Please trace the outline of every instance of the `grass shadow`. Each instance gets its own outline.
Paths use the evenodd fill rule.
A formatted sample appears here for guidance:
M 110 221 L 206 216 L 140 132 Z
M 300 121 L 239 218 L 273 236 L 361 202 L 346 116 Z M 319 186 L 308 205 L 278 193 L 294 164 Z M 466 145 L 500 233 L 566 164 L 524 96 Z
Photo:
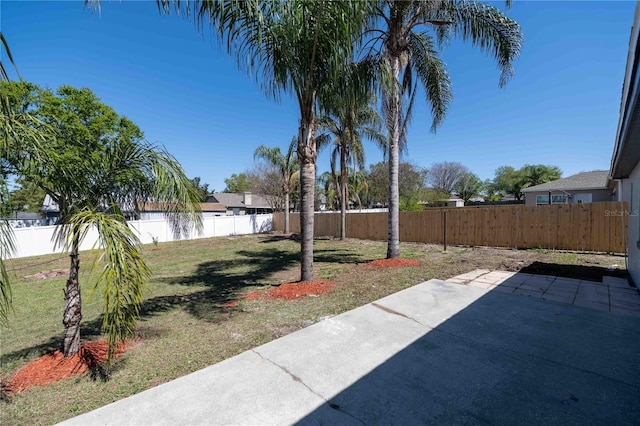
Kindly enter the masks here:
M 159 278 L 155 280 L 163 283 L 190 286 L 203 286 L 207 289 L 182 295 L 161 296 L 147 299 L 141 308 L 141 317 L 155 315 L 180 306 L 195 317 L 212 322 L 217 322 L 234 314 L 230 307 L 248 288 L 280 285 L 282 283 L 273 283 L 271 277 L 276 273 L 290 268 L 300 263 L 300 253 L 272 247 L 256 250 L 240 250 L 236 252 L 237 257 L 232 259 L 214 260 L 200 263 L 192 275 Z M 362 262 L 363 258 L 344 249 L 321 249 L 315 251 L 314 261 L 320 263 L 356 264 Z

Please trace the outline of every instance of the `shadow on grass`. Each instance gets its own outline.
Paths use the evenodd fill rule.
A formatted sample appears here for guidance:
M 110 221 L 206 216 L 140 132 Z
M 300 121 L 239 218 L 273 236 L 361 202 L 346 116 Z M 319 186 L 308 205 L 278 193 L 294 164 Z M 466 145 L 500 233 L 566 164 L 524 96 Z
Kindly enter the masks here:
M 152 297 L 144 301 L 140 311 L 140 319 L 154 316 L 180 307 L 195 317 L 213 323 L 225 320 L 236 313 L 228 304 L 235 301 L 249 288 L 270 285 L 269 278 L 274 274 L 299 264 L 301 254 L 297 251 L 283 250 L 268 246 L 259 250 L 240 250 L 234 259 L 213 260 L 200 263 L 193 274 L 154 279 L 153 281 L 179 285 L 205 287 L 205 289 L 188 293 Z M 38 356 L 62 348 L 63 336 L 62 331 L 60 335 L 54 336 L 45 342 L 27 348 L 4 354 L 0 357 L 1 363 L 8 363 L 27 357 Z M 314 262 L 321 263 L 354 264 L 362 262 L 363 258 L 344 249 L 324 249 L 314 251 Z M 98 339 L 102 336 L 101 330 L 103 314 L 90 321 L 83 321 L 81 331 L 82 341 Z M 264 239 L 260 242 L 275 242 L 292 238 L 275 236 Z M 96 378 L 103 378 L 104 374 L 99 370 L 93 373 Z
M 596 266 L 547 263 L 543 262 L 534 262 L 520 269 L 519 272 L 524 273 L 544 275 L 552 275 L 561 277 L 570 278 L 593 281 L 602 282 L 603 276 L 609 276 L 623 278 L 628 278 L 626 270 L 616 269 L 612 269 Z
M 234 314 L 229 305 L 236 301 L 248 288 L 280 284 L 270 284 L 269 279 L 274 274 L 299 264 L 300 253 L 270 247 L 257 250 L 239 250 L 235 259 L 215 260 L 200 263 L 193 274 L 186 276 L 165 277 L 156 280 L 164 283 L 191 286 L 203 286 L 207 289 L 186 294 L 154 297 L 145 301 L 141 310 L 141 317 L 152 316 L 172 309 L 179 306 L 197 318 L 212 322 L 223 320 Z M 362 261 L 361 256 L 339 249 L 315 250 L 314 261 L 318 263 L 358 263 Z

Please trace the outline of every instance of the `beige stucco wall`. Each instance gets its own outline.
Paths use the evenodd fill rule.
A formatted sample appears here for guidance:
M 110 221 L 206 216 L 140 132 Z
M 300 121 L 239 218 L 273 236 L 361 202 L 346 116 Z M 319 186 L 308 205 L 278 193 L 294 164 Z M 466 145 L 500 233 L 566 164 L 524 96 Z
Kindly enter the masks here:
M 629 189 L 630 195 L 630 203 L 628 229 L 628 270 L 636 285 L 640 287 L 640 163 L 637 163 L 628 180 L 628 185 L 624 186 Z
M 575 191 L 567 191 L 570 195 L 581 194 L 585 194 L 592 193 L 592 202 L 609 201 L 613 201 L 613 197 L 611 196 L 611 192 L 608 188 L 607 190 L 597 190 Z M 536 199 L 537 195 L 548 195 L 549 193 L 547 190 L 542 192 L 531 192 L 525 193 L 525 204 L 531 206 L 536 206 Z M 564 194 L 563 192 L 553 191 L 551 195 L 560 195 Z M 570 204 L 573 200 L 569 200 Z

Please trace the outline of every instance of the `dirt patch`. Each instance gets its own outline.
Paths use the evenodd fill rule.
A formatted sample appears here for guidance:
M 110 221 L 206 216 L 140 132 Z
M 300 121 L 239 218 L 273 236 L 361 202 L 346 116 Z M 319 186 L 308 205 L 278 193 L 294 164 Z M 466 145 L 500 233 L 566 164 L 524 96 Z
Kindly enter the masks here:
M 73 356 L 65 358 L 60 350 L 48 353 L 31 362 L 17 372 L 4 387 L 4 391 L 10 394 L 20 392 L 34 386 L 44 386 L 63 379 L 86 373 L 91 369 L 105 362 L 107 357 L 107 349 L 108 345 L 106 341 L 102 340 L 98 341 L 82 343 L 79 353 Z M 123 354 L 126 348 L 126 344 L 121 344 L 118 349 L 116 356 L 117 357 Z
M 43 280 L 60 276 L 64 276 L 69 274 L 69 269 L 52 269 L 54 270 L 43 271 L 36 274 L 30 275 L 24 277 L 25 279 L 38 280 Z
M 301 298 L 307 296 L 318 296 L 326 293 L 335 288 L 336 284 L 335 282 L 326 280 L 315 280 L 313 281 L 303 281 L 286 283 L 267 291 L 255 291 L 248 294 L 247 293 L 246 300 L 250 301 L 263 298 L 292 300 Z
M 382 259 L 373 261 L 363 264 L 364 266 L 369 267 L 396 267 L 415 266 L 419 266 L 420 262 L 414 259 L 394 258 L 396 259 Z

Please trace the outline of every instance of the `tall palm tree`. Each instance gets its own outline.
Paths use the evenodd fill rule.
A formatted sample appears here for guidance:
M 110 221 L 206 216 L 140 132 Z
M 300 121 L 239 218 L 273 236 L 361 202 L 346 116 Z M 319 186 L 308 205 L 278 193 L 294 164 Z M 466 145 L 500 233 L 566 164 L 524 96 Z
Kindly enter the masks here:
M 290 231 L 289 221 L 290 205 L 290 191 L 295 179 L 299 177 L 298 169 L 299 165 L 295 153 L 298 139 L 295 135 L 289 144 L 286 155 L 282 153 L 279 147 L 269 148 L 263 145 L 259 146 L 254 153 L 254 158 L 260 158 L 266 161 L 276 167 L 280 174 L 282 180 L 281 184 L 284 198 L 284 232 L 288 234 Z
M 314 198 L 316 163 L 318 148 L 316 142 L 316 107 L 328 99 L 328 89 L 352 56 L 354 46 L 361 36 L 366 19 L 370 16 L 371 3 L 354 0 L 334 2 L 294 0 L 237 0 L 215 1 L 196 0 L 183 2 L 159 0 L 161 10 L 168 14 L 172 4 L 183 15 L 194 16 L 198 25 L 209 24 L 216 32 L 228 52 L 236 56 L 239 66 L 254 74 L 268 96 L 278 98 L 282 91 L 293 94 L 298 103 L 300 114 L 297 151 L 301 167 L 301 281 L 313 281 L 313 254 Z
M 348 183 L 349 179 L 349 163 L 361 170 L 365 167 L 365 154 L 362 142 L 365 137 L 370 139 L 383 146 L 385 142 L 385 137 L 382 133 L 379 115 L 374 107 L 375 97 L 367 93 L 363 96 L 347 96 L 341 97 L 336 95 L 334 103 L 326 108 L 328 114 L 319 117 L 318 122 L 319 130 L 327 132 L 333 136 L 333 149 L 331 155 L 331 172 L 336 182 L 336 163 L 339 162 L 340 172 L 339 184 L 340 188 L 341 226 L 340 240 L 346 240 L 346 210 L 348 209 L 349 199 Z M 342 86 L 343 92 L 346 87 Z
M 90 229 L 95 229 L 99 237 L 100 256 L 94 260 L 105 264 L 95 286 L 101 286 L 104 314 L 102 327 L 109 343 L 108 359 L 113 356 L 117 344 L 132 334 L 142 300 L 142 291 L 151 274 L 140 254 L 138 237 L 125 221 L 125 211 L 138 209 L 142 202 L 155 202 L 166 214 L 177 236 L 201 228 L 199 194 L 178 163 L 167 151 L 145 142 L 141 130 L 129 120 L 118 115 L 87 89 L 79 89 L 63 86 L 56 93 L 17 83 L 28 90 L 35 90 L 34 105 L 28 109 L 39 121 L 27 124 L 34 126 L 42 124 L 53 130 L 40 147 L 46 155 L 35 156 L 17 144 L 12 148 L 19 153 L 2 159 L 8 161 L 15 172 L 43 189 L 59 205 L 60 219 L 56 233 L 70 256 L 69 276 L 64 293 L 65 304 L 63 318 L 64 332 L 63 351 L 65 356 L 75 355 L 80 347 L 82 308 L 79 273 L 80 265 L 80 245 Z
M 388 137 L 389 183 L 388 258 L 399 258 L 399 208 L 398 175 L 399 149 L 406 136 L 407 126 L 411 119 L 412 108 L 419 84 L 423 87 L 433 118 L 431 130 L 435 131 L 446 115 L 448 105 L 452 97 L 450 80 L 444 64 L 438 54 L 437 45 L 452 36 L 456 36 L 475 45 L 495 58 L 501 71 L 499 86 L 504 86 L 513 73 L 512 62 L 520 53 L 522 35 L 519 25 L 492 5 L 463 0 L 422 1 L 418 0 L 379 0 L 376 6 L 375 15 L 377 19 L 370 32 L 371 36 L 367 43 L 372 53 L 379 49 L 376 55 L 379 65 L 379 78 Z

